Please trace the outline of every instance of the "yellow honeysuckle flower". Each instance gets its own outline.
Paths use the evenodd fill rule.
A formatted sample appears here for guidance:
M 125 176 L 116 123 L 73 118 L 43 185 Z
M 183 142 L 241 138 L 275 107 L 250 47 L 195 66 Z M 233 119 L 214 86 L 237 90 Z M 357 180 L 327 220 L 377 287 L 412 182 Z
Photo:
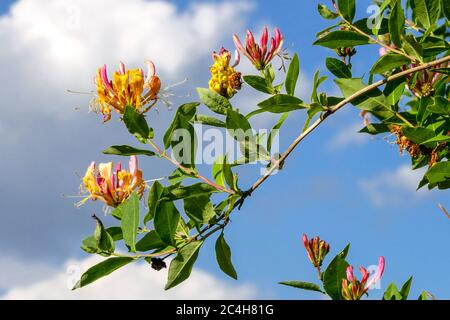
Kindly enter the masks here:
M 241 89 L 242 82 L 241 79 L 241 73 L 234 70 L 234 67 L 239 64 L 240 58 L 239 52 L 236 50 L 236 56 L 234 64 L 230 67 L 231 54 L 227 49 L 222 48 L 218 54 L 214 51 L 213 56 L 214 64 L 210 67 L 210 71 L 212 76 L 209 82 L 209 89 L 229 99 L 235 95 L 237 91 Z
M 134 107 L 138 112 L 143 113 L 147 112 L 158 101 L 158 94 L 161 88 L 161 82 L 156 73 L 154 64 L 150 61 L 146 61 L 148 69 L 146 78 L 142 69 L 134 69 L 126 70 L 124 64 L 120 62 L 118 71 L 114 72 L 112 82 L 108 78 L 106 65 L 98 69 L 95 80 L 97 88 L 97 96 L 94 102 L 98 107 L 98 111 L 103 114 L 103 121 L 105 122 L 111 119 L 111 109 L 113 109 L 122 115 L 126 106 Z
M 129 163 L 129 171 L 122 169 L 120 161 L 117 165 L 115 170 L 113 170 L 113 162 L 99 164 L 97 169 L 94 161 L 89 166 L 84 177 L 83 177 L 81 186 L 82 190 L 90 194 L 78 204 L 80 205 L 84 203 L 89 199 L 102 201 L 107 205 L 114 208 L 116 207 L 126 200 L 134 191 L 141 197 L 145 188 L 145 183 L 142 177 L 142 172 L 138 167 L 137 156 L 131 156 Z

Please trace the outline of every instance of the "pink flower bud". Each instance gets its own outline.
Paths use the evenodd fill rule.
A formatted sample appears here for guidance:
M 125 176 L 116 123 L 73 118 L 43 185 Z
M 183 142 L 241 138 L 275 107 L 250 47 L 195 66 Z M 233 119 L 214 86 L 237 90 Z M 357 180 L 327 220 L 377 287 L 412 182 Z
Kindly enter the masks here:
M 353 268 L 352 266 L 348 266 L 346 270 L 346 276 L 348 280 L 348 281 L 353 282 L 355 280 L 353 272 Z
M 138 161 L 136 156 L 134 155 L 130 157 L 129 165 L 130 173 L 134 176 L 136 175 L 138 167 Z
M 370 289 L 369 288 L 380 280 L 383 274 L 385 266 L 385 260 L 383 256 L 380 256 L 377 270 L 375 274 L 370 280 L 365 287 L 366 290 Z
M 308 239 L 306 234 L 303 234 L 302 236 L 302 240 L 305 248 L 309 247 L 308 246 Z

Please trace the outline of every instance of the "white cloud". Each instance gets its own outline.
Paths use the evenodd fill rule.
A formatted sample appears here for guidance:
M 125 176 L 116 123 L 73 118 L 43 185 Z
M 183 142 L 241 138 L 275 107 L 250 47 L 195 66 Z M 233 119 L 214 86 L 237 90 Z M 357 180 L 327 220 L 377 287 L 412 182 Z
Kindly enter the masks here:
M 202 270 L 194 269 L 189 280 L 170 290 L 164 292 L 164 285 L 167 278 L 167 269 L 158 272 L 154 270 L 146 263 L 135 263 L 118 270 L 110 275 L 95 282 L 86 287 L 73 291 L 69 289 L 79 278 L 81 273 L 99 261 L 99 257 L 89 257 L 83 260 L 73 260 L 67 261 L 64 268 L 46 276 L 41 276 L 39 281 L 26 284 L 22 280 L 20 284 L 8 290 L 0 299 L 106 299 L 110 300 L 119 299 L 213 299 L 217 300 L 224 299 L 251 299 L 256 297 L 257 291 L 252 285 L 239 283 L 229 284 Z M 19 271 L 15 273 L 22 274 L 20 270 L 33 270 L 33 265 L 19 266 Z
M 372 138 L 368 134 L 360 133 L 359 132 L 363 126 L 362 121 L 349 125 L 347 125 L 334 135 L 330 142 L 329 141 L 328 147 L 332 150 L 339 150 L 344 149 L 351 146 L 355 146 L 362 145 L 368 142 Z
M 151 59 L 156 63 L 158 73 L 163 74 L 163 81 L 169 79 L 180 80 L 186 77 L 186 72 L 207 57 L 224 42 L 231 43 L 231 35 L 241 29 L 245 19 L 245 14 L 254 7 L 250 2 L 230 2 L 191 4 L 185 9 L 178 9 L 175 4 L 163 1 L 127 0 L 74 0 L 70 1 L 48 0 L 20 0 L 13 5 L 9 14 L 0 17 L 0 40 L 3 49 L 0 53 L 0 60 L 3 68 L 0 79 L 3 84 L 0 93 L 15 109 L 23 112 L 36 111 L 36 105 L 42 103 L 44 107 L 38 110 L 56 114 L 67 114 L 68 109 L 63 104 L 69 101 L 65 89 L 79 89 L 88 91 L 92 89 L 92 78 L 97 67 L 105 63 L 109 64 L 111 69 L 115 69 L 119 60 L 123 60 L 129 67 L 142 67 L 145 59 Z
M 415 170 L 411 170 L 410 165 L 403 165 L 396 169 L 383 172 L 371 178 L 361 180 L 359 184 L 363 191 L 366 193 L 373 204 L 380 207 L 388 205 L 405 205 L 405 198 L 409 202 L 419 199 L 431 194 L 431 192 L 423 189 L 416 191 L 417 187 L 425 172 L 425 168 Z

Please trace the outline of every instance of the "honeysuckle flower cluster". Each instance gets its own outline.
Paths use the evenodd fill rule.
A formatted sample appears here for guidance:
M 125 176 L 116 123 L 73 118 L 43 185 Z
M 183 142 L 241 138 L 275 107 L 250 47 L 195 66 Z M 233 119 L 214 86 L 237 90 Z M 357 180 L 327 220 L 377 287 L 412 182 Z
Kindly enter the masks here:
M 244 47 L 236 33 L 233 37 L 234 42 L 237 49 L 249 59 L 255 67 L 259 70 L 264 70 L 266 67 L 277 54 L 279 54 L 282 49 L 283 42 L 284 40 L 283 36 L 278 28 L 274 28 L 274 36 L 270 40 L 270 47 L 268 46 L 269 36 L 267 27 L 265 27 L 261 36 L 259 44 L 255 42 L 254 34 L 249 30 L 247 31 L 246 40 L 246 46 Z
M 127 70 L 122 62 L 120 62 L 118 70 L 114 72 L 112 80 L 108 79 L 107 68 L 106 64 L 98 69 L 95 81 L 97 88 L 97 95 L 95 102 L 98 111 L 102 113 L 104 122 L 110 120 L 111 116 L 111 110 L 113 109 L 120 114 L 123 114 L 126 106 L 131 106 L 141 113 L 147 112 L 156 102 L 158 98 L 158 94 L 161 88 L 161 82 L 158 76 L 156 76 L 156 70 L 154 64 L 150 61 L 146 61 L 148 71 L 145 77 L 143 69 L 131 69 Z
M 359 300 L 369 289 L 372 286 L 380 280 L 382 276 L 384 271 L 385 263 L 384 257 L 381 256 L 379 259 L 378 267 L 373 277 L 368 281 L 369 277 L 369 273 L 365 268 L 360 266 L 359 269 L 362 275 L 361 280 L 356 279 L 353 273 L 353 266 L 348 266 L 346 270 L 346 279 L 342 279 L 342 297 L 346 300 Z
M 434 86 L 443 76 L 443 74 L 434 71 L 433 69 L 446 68 L 450 64 L 446 63 L 444 64 L 438 65 L 433 68 L 426 70 L 421 71 L 416 75 L 412 75 L 410 74 L 406 76 L 407 80 L 407 86 L 412 93 L 418 98 L 427 97 L 433 94 L 434 90 Z M 403 69 L 413 68 L 419 65 L 414 63 L 409 66 L 403 66 Z
M 321 266 L 325 257 L 330 250 L 330 245 L 326 242 L 318 237 L 317 236 L 309 240 L 306 234 L 303 234 L 302 239 L 303 244 L 306 249 L 309 258 L 312 264 L 317 268 Z
M 92 162 L 88 168 L 85 175 L 82 180 L 82 184 L 81 189 L 85 192 L 90 194 L 78 204 L 81 205 L 90 199 L 103 201 L 108 206 L 115 208 L 122 203 L 135 191 L 141 197 L 145 188 L 145 183 L 142 177 L 142 172 L 138 167 L 138 161 L 136 156 L 131 156 L 129 163 L 129 170 L 122 169 L 122 165 L 119 161 L 115 169 L 113 169 L 113 162 L 104 163 L 100 163 L 97 169 L 95 162 Z
M 238 65 L 240 61 L 240 56 L 238 51 L 236 49 L 234 63 L 230 65 L 231 58 L 231 54 L 229 51 L 222 47 L 219 53 L 213 52 L 213 55 L 212 55 L 214 63 L 210 68 L 211 76 L 209 83 L 209 89 L 229 99 L 235 95 L 237 91 L 241 89 L 242 81 L 240 72 L 235 71 L 234 67 Z
M 401 154 L 402 152 L 406 150 L 410 155 L 413 158 L 417 158 L 421 153 L 420 147 L 419 145 L 414 143 L 407 138 L 403 133 L 401 127 L 397 125 L 392 125 L 391 128 L 391 132 L 396 135 L 396 140 L 395 142 L 398 146 Z

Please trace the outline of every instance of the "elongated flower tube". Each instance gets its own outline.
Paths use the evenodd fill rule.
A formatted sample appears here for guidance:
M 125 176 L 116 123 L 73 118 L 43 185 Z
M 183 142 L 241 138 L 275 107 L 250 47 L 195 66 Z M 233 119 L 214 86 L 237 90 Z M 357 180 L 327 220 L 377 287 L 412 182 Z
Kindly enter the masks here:
M 317 268 L 321 266 L 325 257 L 328 253 L 330 249 L 330 245 L 326 242 L 318 237 L 315 237 L 310 240 L 308 240 L 307 234 L 303 234 L 302 239 L 303 244 L 306 249 L 309 258 L 312 264 Z
M 145 188 L 145 183 L 142 177 L 142 172 L 138 167 L 138 161 L 136 156 L 130 156 L 129 171 L 122 169 L 120 161 L 117 165 L 115 169 L 113 169 L 113 163 L 100 163 L 97 169 L 95 162 L 92 162 L 88 168 L 85 175 L 82 180 L 82 184 L 81 189 L 90 194 L 85 198 L 78 204 L 80 205 L 91 199 L 94 201 L 99 200 L 111 207 L 115 208 L 127 199 L 132 193 L 134 191 L 141 197 Z
M 362 275 L 361 280 L 356 279 L 353 273 L 353 266 L 348 266 L 346 270 L 346 279 L 342 279 L 342 295 L 345 300 L 360 300 L 363 295 L 366 294 L 370 287 L 372 286 L 380 280 L 382 276 L 384 271 L 385 263 L 384 257 L 380 256 L 377 270 L 374 275 L 369 282 L 369 273 L 364 267 L 358 267 Z
M 213 55 L 212 55 L 214 63 L 210 68 L 211 76 L 209 83 L 209 89 L 229 99 L 234 96 L 241 87 L 242 83 L 241 76 L 240 72 L 235 71 L 234 67 L 238 65 L 240 61 L 240 56 L 238 51 L 236 49 L 235 55 L 235 59 L 233 65 L 230 65 L 231 57 L 231 53 L 227 50 L 222 47 L 219 53 L 213 52 Z
M 249 30 L 247 31 L 246 40 L 246 46 L 244 47 L 239 38 L 236 34 L 233 36 L 233 40 L 236 47 L 239 51 L 247 57 L 258 70 L 264 70 L 265 68 L 271 61 L 282 49 L 283 42 L 284 40 L 283 36 L 278 28 L 274 28 L 274 36 L 270 40 L 270 48 L 268 45 L 269 38 L 268 31 L 267 27 L 265 27 L 261 36 L 259 44 L 255 42 L 254 34 Z
M 118 69 L 114 73 L 111 81 L 108 77 L 106 64 L 98 69 L 95 81 L 97 88 L 97 95 L 94 102 L 96 110 L 102 113 L 104 122 L 110 120 L 111 116 L 111 110 L 113 109 L 122 115 L 126 106 L 131 106 L 141 113 L 145 113 L 155 104 L 158 99 L 158 94 L 161 88 L 161 82 L 159 78 L 156 74 L 155 65 L 150 61 L 146 61 L 148 73 L 145 77 L 143 69 L 133 69 L 127 70 L 121 61 Z

